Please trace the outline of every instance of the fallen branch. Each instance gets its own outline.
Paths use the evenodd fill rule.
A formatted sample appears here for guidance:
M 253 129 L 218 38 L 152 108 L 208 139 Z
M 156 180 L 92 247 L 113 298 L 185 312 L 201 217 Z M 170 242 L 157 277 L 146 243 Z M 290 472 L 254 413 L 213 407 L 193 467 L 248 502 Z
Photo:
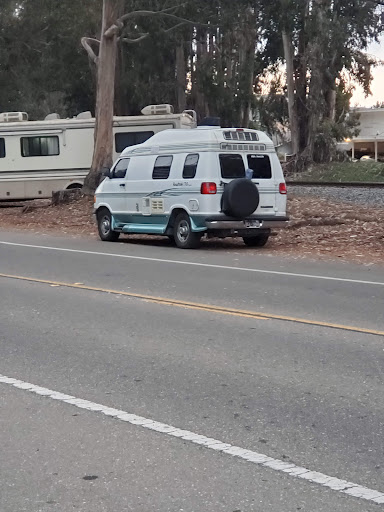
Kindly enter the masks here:
M 353 221 L 329 218 L 328 219 L 320 218 L 313 218 L 311 219 L 305 219 L 297 221 L 293 221 L 289 223 L 288 228 L 293 229 L 308 226 L 334 226 L 347 224 L 351 224 Z
M 37 209 L 41 209 L 50 207 L 52 205 L 49 203 L 45 203 L 47 204 L 29 204 L 22 207 L 21 213 L 23 213 L 24 214 Z

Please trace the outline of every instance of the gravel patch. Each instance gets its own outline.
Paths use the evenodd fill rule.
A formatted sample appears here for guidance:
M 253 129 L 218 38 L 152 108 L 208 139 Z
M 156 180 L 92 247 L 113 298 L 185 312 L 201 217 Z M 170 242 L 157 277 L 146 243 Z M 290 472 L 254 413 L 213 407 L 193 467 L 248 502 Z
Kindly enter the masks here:
M 336 187 L 318 186 L 314 187 L 308 186 L 288 186 L 288 194 L 291 193 L 302 196 L 314 196 L 319 198 L 330 199 L 337 202 L 351 203 L 355 203 L 367 206 L 372 206 L 380 208 L 384 208 L 384 188 L 379 188 L 341 187 Z

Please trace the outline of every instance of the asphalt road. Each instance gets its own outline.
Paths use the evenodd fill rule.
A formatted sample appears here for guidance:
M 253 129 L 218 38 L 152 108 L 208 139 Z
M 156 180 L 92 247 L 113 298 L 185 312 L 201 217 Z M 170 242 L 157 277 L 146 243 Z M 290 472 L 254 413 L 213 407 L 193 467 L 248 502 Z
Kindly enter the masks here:
M 330 511 L 366 512 L 384 509 L 383 450 L 384 420 L 383 376 L 384 348 L 384 269 L 376 266 L 354 266 L 267 257 L 261 251 L 256 256 L 248 250 L 218 250 L 180 251 L 164 243 L 135 242 L 110 244 L 87 240 L 0 232 L 0 511 L 160 511 L 292 512 L 298 510 L 311 512 Z M 269 468 L 241 457 L 241 450 L 230 454 L 192 441 L 195 433 L 291 464 L 286 472 L 274 461 Z M 319 483 L 323 477 L 314 482 L 291 476 L 297 466 L 368 488 L 361 499 Z M 102 406 L 123 411 L 176 428 L 194 433 L 183 438 L 106 414 Z M 66 402 L 55 391 L 93 402 L 94 412 Z M 134 297 L 132 293 L 172 300 L 172 304 Z M 4 376 L 28 383 L 19 385 L 31 390 L 15 388 Z M 266 318 L 238 313 L 233 309 L 263 313 Z M 44 397 L 32 385 L 49 388 Z

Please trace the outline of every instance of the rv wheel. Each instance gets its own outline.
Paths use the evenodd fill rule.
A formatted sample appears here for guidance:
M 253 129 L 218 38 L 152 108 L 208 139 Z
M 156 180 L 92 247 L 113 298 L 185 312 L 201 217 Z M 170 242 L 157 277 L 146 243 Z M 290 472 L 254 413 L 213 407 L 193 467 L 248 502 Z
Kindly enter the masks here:
M 177 247 L 185 249 L 191 249 L 196 248 L 200 245 L 201 234 L 192 231 L 191 224 L 189 216 L 185 213 L 181 213 L 176 217 L 174 225 L 174 239 Z
M 112 217 L 110 211 L 105 208 L 101 208 L 97 213 L 98 230 L 101 241 L 116 241 L 119 237 L 120 233 L 112 230 L 111 228 L 112 224 Z

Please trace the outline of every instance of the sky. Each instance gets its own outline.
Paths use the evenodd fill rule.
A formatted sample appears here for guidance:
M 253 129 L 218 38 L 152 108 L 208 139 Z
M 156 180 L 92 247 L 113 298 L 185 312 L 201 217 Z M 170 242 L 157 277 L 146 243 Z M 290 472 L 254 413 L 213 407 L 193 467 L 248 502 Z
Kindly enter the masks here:
M 383 65 L 373 69 L 373 80 L 371 87 L 372 94 L 365 99 L 364 93 L 361 87 L 357 87 L 351 101 L 351 106 L 359 106 L 370 107 L 374 105 L 377 101 L 384 102 L 384 65 Z M 368 53 L 384 61 L 384 36 L 379 43 L 372 44 L 368 49 Z

